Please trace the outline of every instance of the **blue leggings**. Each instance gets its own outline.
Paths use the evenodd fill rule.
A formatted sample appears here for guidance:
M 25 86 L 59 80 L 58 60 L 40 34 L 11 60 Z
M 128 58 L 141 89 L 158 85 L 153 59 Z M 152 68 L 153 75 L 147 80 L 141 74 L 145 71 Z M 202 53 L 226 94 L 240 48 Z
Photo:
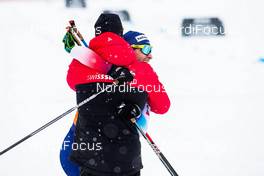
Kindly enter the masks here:
M 61 165 L 63 169 L 67 176 L 80 176 L 79 166 L 69 160 L 69 156 L 72 149 L 71 150 L 71 146 L 73 142 L 75 127 L 74 123 L 64 139 L 60 152 L 60 159 Z

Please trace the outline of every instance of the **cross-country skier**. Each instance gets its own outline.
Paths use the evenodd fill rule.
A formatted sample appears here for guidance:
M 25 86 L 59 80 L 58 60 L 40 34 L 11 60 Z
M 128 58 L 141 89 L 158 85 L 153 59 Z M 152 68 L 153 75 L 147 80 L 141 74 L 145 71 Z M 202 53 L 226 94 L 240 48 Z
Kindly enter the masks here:
M 97 21 L 95 25 L 96 33 L 96 37 L 90 41 L 89 47 L 99 54 L 102 58 L 115 65 L 108 74 L 122 82 L 131 81 L 131 75 L 128 70 L 133 71 L 135 75 L 134 80 L 129 86 L 137 88 L 130 91 L 123 91 L 117 90 L 120 86 L 114 91 L 103 94 L 90 103 L 78 109 L 79 112 L 72 149 L 71 160 L 75 162 L 81 171 L 80 175 L 84 176 L 93 175 L 140 175 L 140 170 L 142 167 L 140 152 L 140 144 L 138 134 L 133 125 L 129 122 L 129 118 L 138 117 L 147 100 L 152 111 L 156 113 L 164 113 L 169 109 L 170 103 L 166 93 L 156 74 L 148 63 L 137 61 L 133 51 L 127 43 L 121 38 L 123 29 L 121 22 L 118 16 L 111 14 L 102 14 Z M 87 67 L 83 65 L 74 58 L 69 68 L 67 79 L 69 84 L 77 93 L 77 101 L 79 102 L 97 92 L 98 86 L 110 85 L 113 81 L 95 70 Z M 143 34 L 132 32 L 127 36 L 130 42 L 137 42 L 130 45 L 135 49 L 135 52 L 139 51 L 151 58 L 148 38 L 147 40 Z M 148 89 L 152 86 L 152 90 Z M 136 36 L 141 35 L 141 38 Z M 154 91 L 154 88 L 159 90 Z

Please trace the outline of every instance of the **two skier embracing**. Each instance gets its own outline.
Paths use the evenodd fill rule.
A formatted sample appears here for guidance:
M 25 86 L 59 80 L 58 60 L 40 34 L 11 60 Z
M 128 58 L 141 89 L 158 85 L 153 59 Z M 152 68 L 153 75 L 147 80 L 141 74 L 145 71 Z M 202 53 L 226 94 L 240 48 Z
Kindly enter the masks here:
M 169 109 L 170 105 L 170 101 L 166 92 L 156 73 L 148 62 L 152 58 L 151 51 L 152 47 L 147 37 L 142 33 L 134 31 L 129 31 L 123 35 L 123 27 L 119 16 L 114 14 L 101 14 L 95 24 L 95 36 L 89 43 L 89 48 L 99 55 L 105 62 L 111 64 L 111 68 L 105 73 L 99 71 L 100 69 L 89 67 L 79 61 L 78 56 L 73 59 L 69 66 L 67 77 L 68 85 L 76 92 L 77 104 L 104 89 L 107 89 L 91 101 L 78 108 L 75 122 L 64 140 L 70 141 L 68 147 L 62 147 L 61 154 L 61 163 L 67 175 L 74 176 L 140 176 L 140 171 L 143 167 L 141 157 L 141 146 L 138 131 L 131 119 L 135 119 L 139 122 L 150 113 L 149 111 L 159 114 L 165 114 Z M 67 34 L 64 39 L 65 48 L 69 53 L 79 46 L 74 46 L 74 39 Z M 82 50 L 89 50 L 83 47 Z

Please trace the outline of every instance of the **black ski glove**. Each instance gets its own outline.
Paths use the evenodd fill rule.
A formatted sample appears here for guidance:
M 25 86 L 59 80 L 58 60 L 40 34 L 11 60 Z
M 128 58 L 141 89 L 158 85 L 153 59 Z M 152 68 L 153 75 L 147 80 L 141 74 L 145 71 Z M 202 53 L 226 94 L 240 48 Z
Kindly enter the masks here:
M 141 111 L 140 107 L 136 104 L 127 104 L 123 103 L 119 106 L 118 107 L 118 116 L 122 118 L 126 118 L 130 120 L 134 118 L 135 119 L 139 118 L 141 115 Z
M 107 75 L 111 76 L 114 79 L 118 81 L 118 84 L 123 84 L 123 83 L 132 81 L 134 78 L 134 77 L 127 68 L 119 66 L 113 65 L 109 71 L 108 71 Z

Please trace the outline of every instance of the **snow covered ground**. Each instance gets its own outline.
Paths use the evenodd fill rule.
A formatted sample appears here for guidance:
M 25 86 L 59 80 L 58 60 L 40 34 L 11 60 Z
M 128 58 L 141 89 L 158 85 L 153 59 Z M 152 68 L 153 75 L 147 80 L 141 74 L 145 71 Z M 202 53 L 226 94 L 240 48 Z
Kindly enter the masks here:
M 199 1 L 189 0 L 185 1 L 161 0 L 130 1 L 120 0 L 89 0 L 87 9 L 65 9 L 63 1 L 0 1 L 1 32 L 0 45 L 0 140 L 0 151 L 75 105 L 75 94 L 68 87 L 65 79 L 68 65 L 71 60 L 63 48 L 62 40 L 68 20 L 74 19 L 87 40 L 94 36 L 93 26 L 102 9 L 129 9 L 133 23 L 124 23 L 125 30 L 138 30 L 147 34 L 154 46 L 152 64 L 166 88 L 171 99 L 172 105 L 170 111 L 162 116 L 151 114 L 152 118 L 148 132 L 164 154 L 181 176 L 264 176 L 264 144 L 263 140 L 264 112 L 263 108 L 264 100 L 264 63 L 258 61 L 260 57 L 264 57 L 263 42 L 264 22 L 258 14 L 262 11 L 260 2 L 253 0 L 215 1 L 203 0 Z M 59 162 L 59 149 L 63 139 L 73 120 L 73 113 L 0 157 L 0 176 L 31 175 L 45 176 L 49 175 L 64 175 Z M 180 24 L 183 17 L 206 17 L 209 16 L 219 16 L 225 24 L 227 35 L 223 37 L 205 38 L 182 38 L 180 34 Z M 142 172 L 142 176 L 165 176 L 169 174 L 145 141 L 142 139 L 144 168 Z

